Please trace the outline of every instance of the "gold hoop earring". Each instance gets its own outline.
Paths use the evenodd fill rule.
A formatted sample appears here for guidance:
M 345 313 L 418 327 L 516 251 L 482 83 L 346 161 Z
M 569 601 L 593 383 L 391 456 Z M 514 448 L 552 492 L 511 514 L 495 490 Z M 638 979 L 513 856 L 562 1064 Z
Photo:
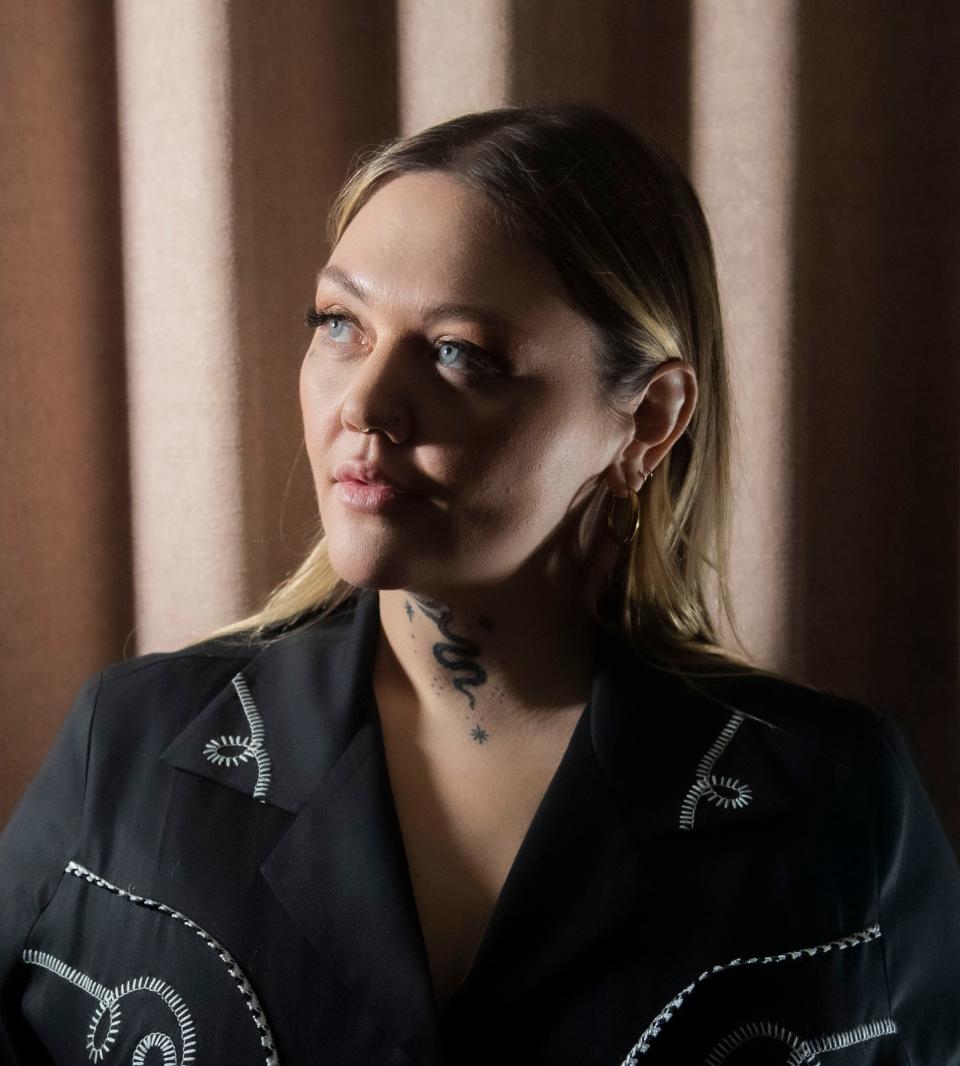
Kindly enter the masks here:
M 639 529 L 639 490 L 627 489 L 631 510 L 629 534 L 622 535 L 617 532 L 613 516 L 616 501 L 618 497 L 612 494 L 608 502 L 606 517 L 606 523 L 609 534 L 614 543 L 622 546 L 630 543 L 634 540 Z M 643 478 L 640 488 L 642 489 L 648 478 L 653 475 L 651 470 L 647 472 L 641 472 Z

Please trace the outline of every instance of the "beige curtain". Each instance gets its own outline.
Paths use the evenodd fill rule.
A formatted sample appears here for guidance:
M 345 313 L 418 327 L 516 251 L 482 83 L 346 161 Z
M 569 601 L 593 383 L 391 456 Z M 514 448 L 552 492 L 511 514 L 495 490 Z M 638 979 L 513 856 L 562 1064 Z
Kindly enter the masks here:
M 2 614 L 0 821 L 4 820 L 43 757 L 81 681 L 109 661 L 180 646 L 254 606 L 297 561 L 313 529 L 314 503 L 299 421 L 297 374 L 308 337 L 301 314 L 324 256 L 324 214 L 357 149 L 468 110 L 575 98 L 603 104 L 667 143 L 699 189 L 715 237 L 739 415 L 734 582 L 739 612 L 753 657 L 797 678 L 895 712 L 949 832 L 960 845 L 960 654 L 960 383 L 958 298 L 960 101 L 956 88 L 960 9 L 951 4 L 815 0 L 443 0 L 238 1 L 8 2 L 0 15 L 0 273 Z

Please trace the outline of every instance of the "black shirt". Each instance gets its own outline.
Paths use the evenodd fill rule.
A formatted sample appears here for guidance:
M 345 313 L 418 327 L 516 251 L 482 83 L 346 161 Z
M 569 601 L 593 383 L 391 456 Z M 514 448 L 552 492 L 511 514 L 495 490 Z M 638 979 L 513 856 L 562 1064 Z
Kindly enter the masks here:
M 888 716 L 847 698 L 764 676 L 714 683 L 704 696 L 632 653 L 625 641 L 598 632 L 592 693 L 516 855 L 463 984 L 439 1017 L 390 784 L 370 672 L 379 632 L 378 593 L 365 589 L 355 604 L 258 647 L 224 638 L 109 665 L 84 684 L 50 752 L 0 837 L 0 1062 L 14 1064 L 134 1063 L 426 1066 L 581 1066 L 827 1063 L 837 1066 L 960 1066 L 960 868 L 897 727 Z

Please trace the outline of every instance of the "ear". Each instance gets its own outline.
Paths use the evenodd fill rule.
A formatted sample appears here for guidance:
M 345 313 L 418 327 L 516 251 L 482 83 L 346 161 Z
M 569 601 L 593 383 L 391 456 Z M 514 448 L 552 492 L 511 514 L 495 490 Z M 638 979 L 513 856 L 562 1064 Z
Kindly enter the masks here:
M 634 414 L 634 435 L 625 445 L 616 459 L 607 467 L 606 474 L 609 487 L 616 496 L 627 496 L 630 489 L 638 492 L 644 479 L 643 472 L 652 472 L 663 459 L 690 422 L 697 402 L 698 389 L 695 371 L 689 363 L 679 359 L 670 359 L 656 368 L 637 404 Z

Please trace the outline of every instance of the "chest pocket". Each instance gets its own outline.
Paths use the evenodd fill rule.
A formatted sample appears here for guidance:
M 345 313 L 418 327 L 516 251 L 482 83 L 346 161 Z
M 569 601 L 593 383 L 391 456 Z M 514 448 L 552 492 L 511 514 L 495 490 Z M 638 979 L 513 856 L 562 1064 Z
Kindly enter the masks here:
M 53 898 L 32 931 L 21 957 L 30 970 L 22 1002 L 22 1013 L 57 1062 L 110 1061 L 141 1066 L 188 1066 L 196 1062 L 229 1062 L 238 1066 L 276 1066 L 277 1056 L 268 1021 L 249 980 L 226 948 L 186 915 L 164 903 L 132 893 L 71 861 Z
M 705 1066 L 820 1066 L 823 1055 L 834 1066 L 906 1066 L 907 1062 L 888 1004 L 879 924 L 841 938 L 775 955 L 735 958 L 707 969 L 683 989 L 652 1019 L 620 1066 L 681 1062 Z

